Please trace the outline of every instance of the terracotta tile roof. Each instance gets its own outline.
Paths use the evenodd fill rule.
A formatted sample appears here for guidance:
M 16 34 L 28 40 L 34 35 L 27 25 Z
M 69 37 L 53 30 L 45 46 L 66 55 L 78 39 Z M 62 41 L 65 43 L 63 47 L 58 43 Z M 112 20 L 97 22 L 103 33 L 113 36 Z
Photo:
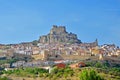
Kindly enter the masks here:
M 66 64 L 62 63 L 58 63 L 60 64 L 56 64 L 57 68 L 65 68 L 66 66 Z

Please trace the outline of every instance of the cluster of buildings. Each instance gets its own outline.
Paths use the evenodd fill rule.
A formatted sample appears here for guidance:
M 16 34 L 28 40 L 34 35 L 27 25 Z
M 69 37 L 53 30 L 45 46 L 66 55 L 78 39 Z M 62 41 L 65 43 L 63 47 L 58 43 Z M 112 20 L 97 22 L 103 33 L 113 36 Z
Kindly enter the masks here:
M 39 43 L 36 45 L 32 45 L 32 43 L 25 43 L 9 45 L 0 45 L 0 59 L 5 59 L 5 57 L 10 56 L 12 57 L 14 52 L 14 54 L 17 54 L 28 55 L 34 58 L 34 60 L 30 62 L 20 61 L 18 61 L 14 63 L 12 63 L 12 67 L 32 67 L 36 66 L 36 67 L 40 66 L 44 66 L 53 65 L 59 63 L 70 63 L 76 59 L 76 57 L 85 56 L 95 56 L 99 57 L 100 60 L 104 59 L 102 58 L 107 56 L 112 57 L 116 57 L 120 55 L 120 51 L 119 47 L 118 47 L 113 44 L 106 44 L 99 46 L 98 47 L 97 39 L 95 42 L 91 43 L 72 44 L 66 44 L 68 43 L 64 44 L 60 43 L 56 44 L 45 44 Z M 66 60 L 65 56 L 74 56 L 74 58 L 69 58 L 69 59 L 67 58 Z

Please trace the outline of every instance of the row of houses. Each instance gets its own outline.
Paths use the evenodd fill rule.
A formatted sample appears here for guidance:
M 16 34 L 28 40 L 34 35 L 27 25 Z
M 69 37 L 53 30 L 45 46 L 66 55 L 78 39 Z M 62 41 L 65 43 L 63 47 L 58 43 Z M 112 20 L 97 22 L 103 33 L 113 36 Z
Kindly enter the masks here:
M 60 60 L 50 61 L 46 61 L 39 60 L 35 61 L 29 62 L 22 61 L 18 61 L 14 63 L 11 64 L 11 67 L 15 68 L 24 67 L 38 67 L 51 66 L 61 63 L 68 64 L 72 62 L 71 60 Z
M 74 44 L 65 44 L 61 43 L 51 44 L 45 43 L 47 44 L 38 43 L 37 46 L 32 45 L 32 43 L 27 43 L 17 44 L 6 46 L 9 48 L 1 47 L 2 49 L 4 48 L 7 54 L 10 53 L 8 54 L 13 53 L 15 53 L 27 55 L 33 55 L 40 54 L 44 56 L 44 57 L 48 56 L 49 57 L 53 55 L 54 56 L 60 55 L 62 54 L 69 55 L 84 56 L 91 56 L 89 55 L 102 56 L 100 55 L 105 56 L 114 56 L 112 55 L 116 56 L 120 55 L 120 49 L 114 45 L 107 45 L 107 44 L 100 46 L 98 46 L 98 44 L 97 39 L 96 41 L 92 43 L 88 43 Z

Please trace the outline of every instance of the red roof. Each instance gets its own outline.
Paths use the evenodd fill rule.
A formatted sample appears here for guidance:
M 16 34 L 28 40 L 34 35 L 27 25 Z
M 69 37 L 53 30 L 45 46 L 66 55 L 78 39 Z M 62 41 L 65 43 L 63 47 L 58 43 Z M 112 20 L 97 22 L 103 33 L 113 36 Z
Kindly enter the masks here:
M 66 64 L 62 63 L 58 63 L 60 64 L 56 64 L 57 68 L 65 68 L 66 66 Z
M 78 62 L 78 66 L 83 67 L 87 66 L 86 65 L 84 62 L 80 62 L 79 64 Z
M 70 65 L 71 68 L 75 68 L 84 67 L 87 65 L 83 62 L 78 62 L 80 63 L 75 63 Z

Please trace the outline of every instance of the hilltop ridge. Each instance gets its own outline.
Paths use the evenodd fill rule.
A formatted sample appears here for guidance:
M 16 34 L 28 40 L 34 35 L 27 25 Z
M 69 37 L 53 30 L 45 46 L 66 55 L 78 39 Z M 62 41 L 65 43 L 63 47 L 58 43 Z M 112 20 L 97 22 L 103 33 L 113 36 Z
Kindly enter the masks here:
M 61 26 L 53 25 L 52 29 L 50 31 L 47 35 L 41 36 L 39 40 L 40 43 L 61 43 L 59 42 L 64 43 L 81 43 L 81 40 L 78 39 L 76 34 L 70 32 L 69 34 L 66 30 L 66 27 L 65 26 Z

